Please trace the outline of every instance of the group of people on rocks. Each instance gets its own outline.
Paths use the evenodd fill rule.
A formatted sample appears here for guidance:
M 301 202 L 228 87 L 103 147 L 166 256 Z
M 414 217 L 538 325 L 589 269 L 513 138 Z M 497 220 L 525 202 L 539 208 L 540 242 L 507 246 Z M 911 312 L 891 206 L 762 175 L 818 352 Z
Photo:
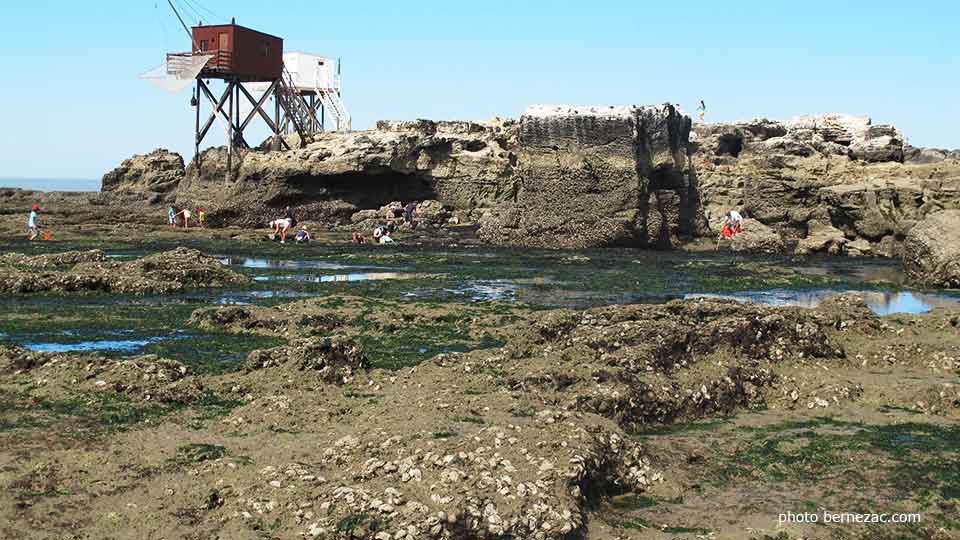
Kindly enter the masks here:
M 377 224 L 372 232 L 373 243 L 380 244 L 390 244 L 395 242 L 392 236 L 397 230 L 395 223 L 391 221 L 385 224 Z M 417 202 L 412 201 L 405 205 L 402 210 L 404 224 L 414 228 L 414 219 L 417 209 Z M 352 243 L 357 244 L 367 244 L 367 239 L 362 233 L 354 231 L 352 235 Z
M 171 205 L 168 209 L 168 223 L 171 228 L 175 228 L 179 226 L 181 218 L 183 224 L 183 228 L 189 228 L 190 220 L 192 216 L 192 212 L 189 208 L 185 208 L 178 210 Z M 196 209 L 197 222 L 198 226 L 203 227 L 205 226 L 205 211 L 201 206 Z
M 273 230 L 272 239 L 279 238 L 280 244 L 285 244 L 288 231 L 297 225 L 297 220 L 294 213 L 287 205 L 283 211 L 282 216 L 270 222 L 269 225 Z M 302 224 L 294 236 L 294 241 L 299 244 L 309 243 L 312 238 L 305 224 Z
M 288 231 L 297 225 L 296 214 L 286 205 L 281 216 L 268 224 L 273 230 L 272 239 L 279 237 L 280 244 L 285 244 Z M 730 239 L 743 231 L 743 217 L 736 209 L 732 209 L 725 214 L 721 224 L 720 237 Z M 27 219 L 28 239 L 33 240 L 43 235 L 44 239 L 49 239 L 49 234 L 41 229 L 40 216 L 41 208 L 40 204 L 33 204 Z M 375 225 L 372 235 L 375 244 L 390 244 L 395 242 L 392 236 L 398 227 L 392 222 Z M 191 210 L 184 208 L 178 211 L 172 206 L 168 208 L 168 220 L 170 227 L 177 227 L 182 216 L 183 228 L 189 228 L 189 221 L 192 215 Z M 404 224 L 414 226 L 413 219 L 417 209 L 417 202 L 409 202 L 403 209 Z M 294 241 L 299 244 L 308 243 L 313 239 L 304 223 L 295 233 Z M 352 235 L 352 244 L 367 244 L 367 238 L 356 230 Z M 205 225 L 205 210 L 199 206 L 196 210 L 198 224 L 201 228 Z

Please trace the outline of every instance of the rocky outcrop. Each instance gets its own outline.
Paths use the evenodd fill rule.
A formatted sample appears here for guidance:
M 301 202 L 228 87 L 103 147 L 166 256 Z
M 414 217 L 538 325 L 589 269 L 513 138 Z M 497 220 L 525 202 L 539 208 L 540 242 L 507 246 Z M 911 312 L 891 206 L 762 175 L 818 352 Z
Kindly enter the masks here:
M 377 209 L 395 202 L 435 200 L 447 208 L 470 208 L 492 205 L 512 197 L 516 123 L 512 121 L 475 122 L 437 122 L 422 120 L 414 122 L 379 122 L 373 131 L 324 133 L 303 148 L 285 152 L 248 152 L 235 161 L 234 181 L 226 184 L 226 157 L 223 149 L 210 149 L 202 154 L 199 162 L 191 163 L 177 193 L 178 205 L 204 205 L 210 225 L 262 226 L 287 205 L 293 206 L 300 220 L 317 222 L 326 227 L 349 226 L 357 212 Z
M 731 238 L 730 243 L 731 250 L 738 252 L 761 253 L 771 254 L 784 252 L 784 243 L 781 237 L 771 228 L 758 221 L 751 219 L 745 219 L 742 227 L 742 231 Z
M 692 237 L 704 230 L 695 183 L 688 168 L 686 144 L 690 127 L 690 119 L 678 114 L 671 105 L 658 107 L 584 108 L 556 107 L 531 107 L 521 119 L 515 199 L 489 212 L 481 221 L 480 237 L 490 243 L 550 247 L 575 248 L 611 245 L 638 245 L 650 247 L 670 247 L 682 236 Z
M 350 381 L 354 375 L 369 368 L 370 364 L 360 347 L 353 340 L 339 336 L 324 338 L 311 338 L 300 340 L 290 345 L 269 349 L 251 351 L 244 366 L 249 371 L 278 367 L 292 371 L 298 377 L 305 377 L 305 372 L 314 373 L 327 384 L 343 384 Z
M 109 393 L 121 394 L 134 400 L 167 403 L 187 403 L 199 399 L 203 393 L 203 387 L 196 379 L 190 376 L 190 368 L 182 363 L 153 355 L 143 355 L 119 360 L 95 354 L 81 355 L 52 352 L 36 352 L 17 346 L 0 345 L 0 373 L 30 373 L 44 380 L 69 380 L 74 389 L 86 392 Z
M 7 253 L 0 256 L 0 266 L 15 266 L 30 270 L 51 269 L 88 262 L 102 262 L 108 259 L 104 251 L 98 249 L 84 251 L 71 251 L 39 255 L 28 255 L 17 253 Z
M 897 256 L 911 227 L 935 211 L 960 207 L 960 152 L 912 147 L 895 126 L 874 124 L 869 117 L 841 114 L 796 117 L 786 121 L 759 119 L 729 124 L 692 124 L 670 105 L 651 107 L 532 106 L 518 121 L 466 122 L 379 122 L 374 130 L 318 134 L 302 148 L 284 152 L 248 151 L 233 160 L 232 182 L 227 182 L 225 149 L 208 149 L 182 173 L 179 157 L 162 151 L 130 159 L 104 178 L 104 195 L 89 205 L 131 204 L 130 196 L 156 203 L 175 197 L 179 207 L 204 206 L 209 226 L 262 227 L 289 204 L 301 220 L 322 229 L 367 230 L 378 224 L 400 221 L 399 207 L 411 201 L 421 201 L 420 225 L 478 224 L 480 239 L 491 244 L 568 248 L 623 245 L 671 249 L 697 237 L 712 236 L 724 212 L 733 207 L 779 234 L 781 242 L 764 242 L 764 251 L 775 244 L 799 254 L 825 253 L 860 256 Z
M 794 249 L 799 254 L 823 253 L 858 256 L 897 256 L 909 230 L 926 216 L 943 209 L 960 207 L 960 162 L 944 151 L 916 149 L 907 145 L 902 134 L 894 126 L 873 125 L 869 117 L 833 114 L 814 117 L 799 117 L 783 122 L 760 119 L 732 124 L 697 124 L 693 129 L 694 152 L 692 157 L 707 218 L 717 224 L 731 207 L 775 230 L 784 241 L 784 250 Z
M 205 206 L 209 224 L 263 225 L 285 206 L 294 205 L 299 218 L 331 228 L 366 228 L 380 220 L 397 220 L 397 208 L 411 201 L 423 201 L 418 210 L 419 222 L 437 226 L 475 221 L 485 215 L 481 234 L 486 241 L 499 244 L 577 247 L 623 244 L 668 247 L 705 229 L 695 182 L 688 168 L 686 145 L 690 121 L 669 106 L 621 108 L 532 107 L 519 121 L 469 122 L 380 122 L 372 131 L 322 134 L 301 149 L 285 152 L 246 152 L 236 163 L 233 182 L 226 184 L 225 156 L 222 149 L 210 149 L 189 167 L 177 193 L 177 204 Z
M 179 154 L 163 149 L 158 149 L 144 155 L 136 155 L 122 162 L 120 166 L 104 175 L 102 180 L 101 191 L 105 192 L 120 191 L 141 194 L 153 203 L 158 203 L 173 199 L 174 193 L 180 182 L 185 177 L 185 168 L 183 159 Z
M 193 288 L 212 287 L 246 283 L 248 278 L 227 268 L 216 259 L 193 249 L 179 248 L 129 261 L 104 260 L 102 251 L 70 252 L 67 257 L 53 258 L 45 254 L 34 258 L 12 253 L 0 260 L 0 292 L 19 294 L 61 292 L 107 292 L 121 294 L 163 294 Z
M 960 210 L 949 210 L 932 214 L 911 229 L 904 244 L 903 257 L 904 267 L 910 278 L 922 285 L 939 287 L 960 288 Z
M 351 215 L 349 224 L 340 228 L 364 231 L 371 231 L 376 227 L 382 225 L 392 225 L 397 229 L 430 227 L 437 228 L 450 224 L 451 210 L 438 201 L 434 200 L 427 200 L 418 203 L 412 223 L 406 223 L 404 216 L 404 204 L 399 201 L 394 201 L 383 206 L 376 210 L 361 210 Z

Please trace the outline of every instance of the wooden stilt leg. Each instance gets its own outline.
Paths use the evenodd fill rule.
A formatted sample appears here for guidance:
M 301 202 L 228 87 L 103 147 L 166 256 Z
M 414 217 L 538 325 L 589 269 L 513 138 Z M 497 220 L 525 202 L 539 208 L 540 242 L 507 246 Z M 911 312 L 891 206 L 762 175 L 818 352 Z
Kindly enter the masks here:
M 234 137 L 233 110 L 234 110 L 233 87 L 233 81 L 228 83 L 227 94 L 229 95 L 228 102 L 228 148 L 227 161 L 226 182 L 229 183 L 232 178 L 232 161 Z

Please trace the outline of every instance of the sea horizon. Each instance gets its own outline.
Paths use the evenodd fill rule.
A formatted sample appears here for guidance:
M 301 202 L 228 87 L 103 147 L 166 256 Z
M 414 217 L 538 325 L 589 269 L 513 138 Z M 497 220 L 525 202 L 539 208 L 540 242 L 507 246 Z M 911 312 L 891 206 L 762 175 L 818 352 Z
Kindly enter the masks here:
M 32 178 L 10 177 L 0 177 L 0 189 L 10 188 L 46 192 L 60 191 L 73 192 L 100 192 L 101 179 L 65 178 Z

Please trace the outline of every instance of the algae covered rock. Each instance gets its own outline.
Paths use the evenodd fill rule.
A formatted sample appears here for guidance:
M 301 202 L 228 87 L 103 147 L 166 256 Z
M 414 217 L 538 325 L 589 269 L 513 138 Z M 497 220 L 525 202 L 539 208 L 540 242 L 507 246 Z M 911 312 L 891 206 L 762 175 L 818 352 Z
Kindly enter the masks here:
M 103 192 L 119 191 L 148 194 L 172 194 L 185 174 L 184 159 L 178 154 L 161 148 L 144 155 L 135 155 L 124 161 L 116 168 L 103 176 L 101 188 Z
M 316 372 L 328 384 L 342 384 L 349 381 L 355 374 L 369 369 L 369 363 L 361 347 L 351 339 L 338 336 L 328 338 L 310 338 L 297 341 L 290 345 L 263 350 L 252 351 L 248 356 L 245 365 L 246 371 L 252 371 L 276 367 L 298 371 Z
M 96 249 L 85 251 L 69 251 L 65 252 L 32 256 L 18 253 L 7 253 L 0 256 L 0 266 L 14 266 L 32 269 L 50 269 L 85 262 L 101 262 L 107 259 L 106 254 L 101 250 Z
M 0 291 L 20 294 L 54 292 L 91 292 L 95 291 L 125 294 L 153 294 L 175 292 L 191 288 L 216 287 L 248 283 L 248 278 L 225 267 L 218 259 L 206 255 L 197 250 L 184 247 L 128 261 L 107 260 L 102 252 L 69 253 L 58 256 L 48 255 L 29 257 L 16 255 L 8 257 L 6 266 L 0 260 Z M 57 263 L 69 263 L 81 260 L 68 269 Z

